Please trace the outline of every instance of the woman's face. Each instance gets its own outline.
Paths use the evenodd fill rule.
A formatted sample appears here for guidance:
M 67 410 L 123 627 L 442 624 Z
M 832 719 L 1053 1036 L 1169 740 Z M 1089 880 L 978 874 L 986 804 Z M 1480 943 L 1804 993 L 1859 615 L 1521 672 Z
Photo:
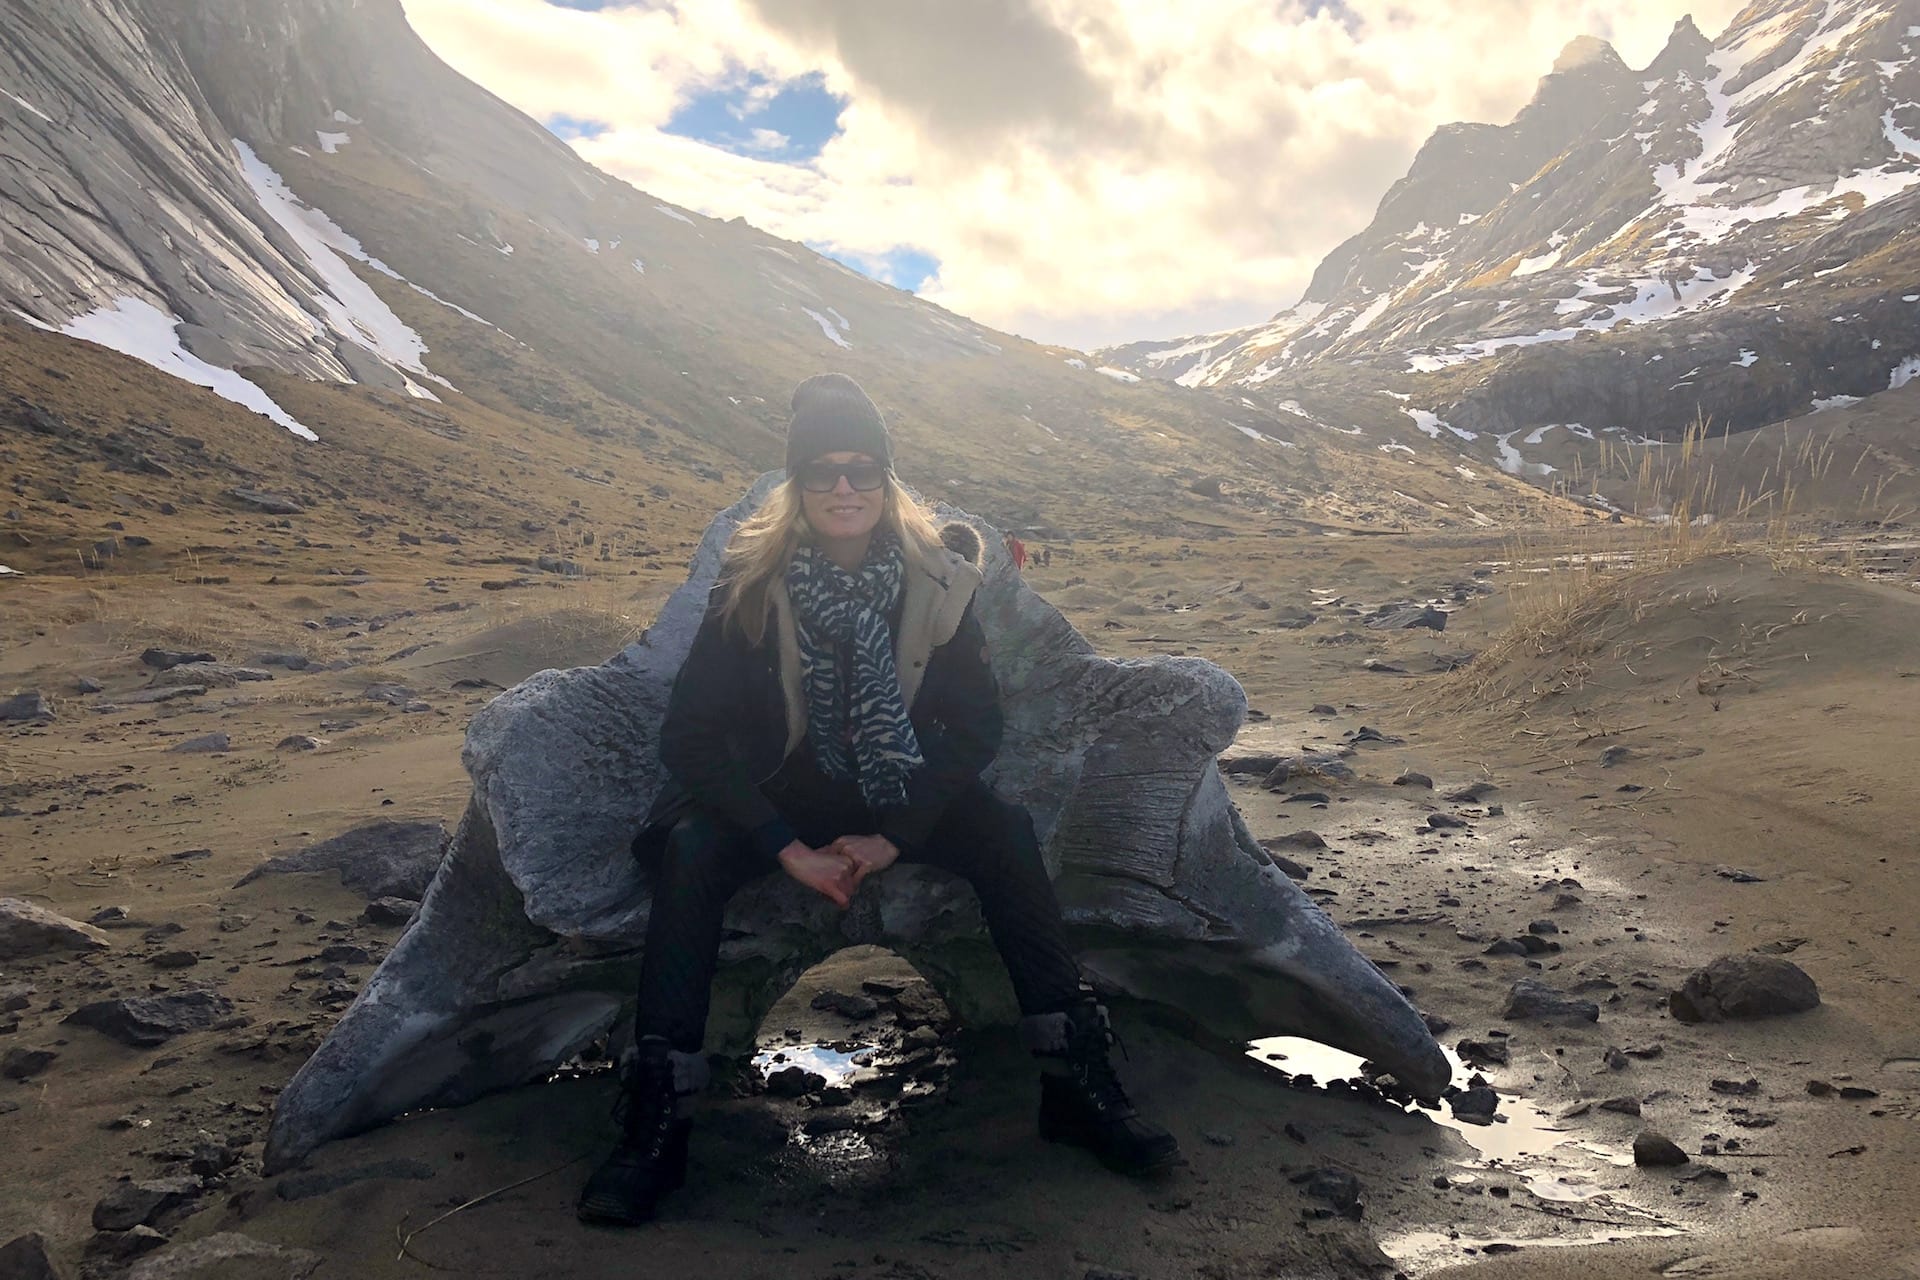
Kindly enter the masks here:
M 881 519 L 886 504 L 886 470 L 868 454 L 855 452 L 832 452 L 801 466 L 794 477 L 800 482 L 803 513 L 816 536 L 823 541 L 851 541 L 871 535 Z

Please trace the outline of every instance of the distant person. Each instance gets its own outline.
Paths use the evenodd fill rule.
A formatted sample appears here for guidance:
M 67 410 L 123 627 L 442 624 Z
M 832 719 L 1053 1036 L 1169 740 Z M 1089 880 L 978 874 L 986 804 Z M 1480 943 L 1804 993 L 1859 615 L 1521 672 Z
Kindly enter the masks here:
M 1050 567 L 1052 556 L 1050 546 L 1043 545 L 1039 551 L 1039 563 L 1041 567 Z
M 1110 1062 L 1108 1017 L 1080 976 L 1028 812 L 993 793 L 979 776 L 999 750 L 1004 717 L 972 596 L 981 583 L 978 535 L 961 523 L 939 529 L 893 474 L 890 440 L 879 411 L 850 377 L 822 373 L 793 392 L 785 482 L 734 536 L 707 611 L 671 691 L 659 745 L 670 780 L 647 825 L 667 834 L 657 862 L 640 980 L 633 1052 L 622 1064 L 618 1146 L 586 1183 L 577 1210 L 583 1221 L 629 1225 L 645 1221 L 685 1176 L 690 1124 L 684 1109 L 706 1080 L 703 1040 L 725 906 L 742 886 L 777 870 L 844 908 L 861 882 L 902 860 L 938 866 L 970 880 L 1021 1005 L 1020 1038 L 1041 1062 L 1041 1136 L 1086 1146 L 1112 1168 L 1136 1175 L 1166 1166 L 1179 1154 L 1171 1134 L 1138 1117 Z

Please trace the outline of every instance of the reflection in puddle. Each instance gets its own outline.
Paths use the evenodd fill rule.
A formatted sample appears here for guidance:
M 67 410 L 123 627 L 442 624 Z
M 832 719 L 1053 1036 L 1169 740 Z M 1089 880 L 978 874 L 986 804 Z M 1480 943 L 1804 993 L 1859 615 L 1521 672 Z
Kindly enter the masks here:
M 867 1069 L 876 1047 L 869 1044 L 851 1044 L 836 1041 L 835 1045 L 821 1044 L 799 1045 L 756 1051 L 752 1064 L 765 1076 L 794 1065 L 820 1075 L 828 1085 L 848 1085 L 862 1070 Z
M 1491 1124 L 1475 1124 L 1455 1117 L 1447 1107 L 1435 1112 L 1410 1104 L 1405 1108 L 1457 1133 L 1477 1154 L 1448 1180 L 1461 1188 L 1490 1180 L 1471 1170 L 1502 1176 L 1544 1203 L 1565 1205 L 1598 1202 L 1608 1211 L 1639 1220 L 1590 1235 L 1475 1239 L 1443 1231 L 1414 1231 L 1382 1238 L 1382 1249 L 1411 1272 L 1461 1260 L 1462 1254 L 1500 1253 L 1524 1246 L 1561 1246 L 1681 1233 L 1669 1220 L 1606 1197 L 1619 1188 L 1602 1182 L 1616 1167 L 1632 1165 L 1631 1155 L 1575 1132 L 1526 1099 L 1500 1091 L 1500 1112 Z M 1252 1041 L 1248 1055 L 1267 1065 L 1318 1084 L 1363 1080 L 1362 1057 L 1297 1037 L 1273 1037 Z M 1464 1087 L 1474 1072 L 1451 1050 L 1443 1049 L 1453 1069 L 1452 1084 Z

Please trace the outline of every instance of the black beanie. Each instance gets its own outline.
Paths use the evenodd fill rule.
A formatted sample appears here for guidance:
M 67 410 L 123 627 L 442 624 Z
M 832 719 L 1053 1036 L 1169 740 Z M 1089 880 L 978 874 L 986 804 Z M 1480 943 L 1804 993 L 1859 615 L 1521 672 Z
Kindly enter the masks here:
M 807 378 L 793 391 L 785 467 L 790 476 L 804 464 L 832 452 L 863 452 L 891 470 L 891 444 L 884 421 L 873 402 L 853 379 L 842 373 L 824 373 Z

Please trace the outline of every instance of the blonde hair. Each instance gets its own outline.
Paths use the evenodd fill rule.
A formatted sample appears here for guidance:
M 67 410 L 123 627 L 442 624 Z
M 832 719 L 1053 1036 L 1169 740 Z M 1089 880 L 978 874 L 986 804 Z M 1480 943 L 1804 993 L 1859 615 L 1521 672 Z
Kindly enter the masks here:
M 740 628 L 741 634 L 756 647 L 764 640 L 773 608 L 772 585 L 783 576 L 796 550 L 813 536 L 805 517 L 799 481 L 790 478 L 776 488 L 756 513 L 740 526 L 728 544 L 720 581 L 730 589 L 722 606 L 722 621 Z M 884 508 L 875 532 L 891 532 L 899 541 L 910 562 L 944 546 L 932 516 L 890 471 L 886 476 Z

